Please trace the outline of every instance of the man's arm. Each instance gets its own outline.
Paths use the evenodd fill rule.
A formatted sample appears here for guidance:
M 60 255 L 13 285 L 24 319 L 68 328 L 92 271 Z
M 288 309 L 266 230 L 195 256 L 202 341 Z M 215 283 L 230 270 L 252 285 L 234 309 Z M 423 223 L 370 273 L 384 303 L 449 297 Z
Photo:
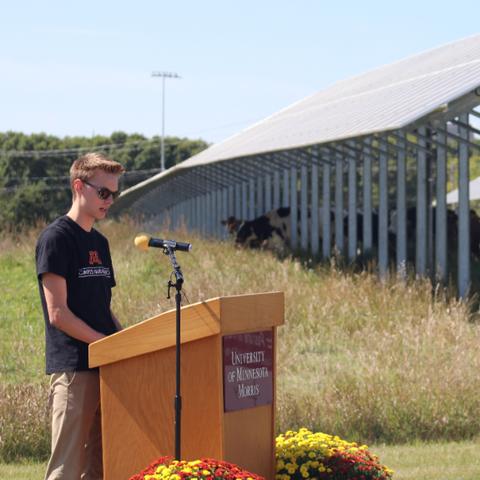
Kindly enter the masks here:
M 115 315 L 114 314 L 112 310 L 110 310 L 111 316 L 114 323 L 117 329 L 117 331 L 121 331 L 123 328 L 122 326 Z
M 44 290 L 50 324 L 70 336 L 88 344 L 105 337 L 105 335 L 95 330 L 78 317 L 71 312 L 67 305 L 67 293 L 66 280 L 62 276 L 52 273 L 43 273 L 42 278 L 43 290 Z

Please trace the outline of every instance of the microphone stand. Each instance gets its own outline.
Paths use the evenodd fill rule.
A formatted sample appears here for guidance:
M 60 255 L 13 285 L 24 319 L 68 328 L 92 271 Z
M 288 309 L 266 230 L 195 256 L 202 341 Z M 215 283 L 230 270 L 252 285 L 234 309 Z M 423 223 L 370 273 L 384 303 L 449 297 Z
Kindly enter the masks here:
M 176 390 L 174 402 L 175 414 L 175 460 L 181 460 L 181 410 L 182 406 L 181 391 L 181 367 L 180 363 L 181 351 L 181 291 L 184 280 L 180 266 L 177 262 L 174 249 L 171 245 L 166 245 L 163 250 L 164 254 L 168 255 L 174 269 L 168 282 L 167 299 L 170 299 L 170 290 L 173 286 L 176 290 L 175 298 L 176 304 Z M 175 282 L 172 282 L 173 275 L 175 278 Z

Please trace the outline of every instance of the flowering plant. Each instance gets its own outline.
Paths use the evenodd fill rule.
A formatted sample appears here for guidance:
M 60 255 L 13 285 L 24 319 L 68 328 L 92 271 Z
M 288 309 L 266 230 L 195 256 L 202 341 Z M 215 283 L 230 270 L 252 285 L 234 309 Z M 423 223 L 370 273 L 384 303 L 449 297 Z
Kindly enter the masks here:
M 370 453 L 366 445 L 359 446 L 355 443 L 350 443 L 335 436 L 328 435 L 323 433 L 313 433 L 307 429 L 303 428 L 297 432 L 289 431 L 276 437 L 276 480 L 303 480 L 307 479 L 326 480 L 388 480 L 392 478 L 393 471 L 380 464 L 377 457 Z M 142 471 L 129 479 L 132 480 L 264 480 L 261 476 L 249 472 L 233 464 L 208 458 L 192 461 L 177 461 L 170 457 L 161 457 Z
M 130 480 L 229 480 L 264 480 L 262 477 L 242 469 L 236 465 L 231 463 L 205 458 L 193 461 L 179 461 L 167 456 L 158 459 L 141 472 L 131 477 Z
M 312 478 L 323 480 L 388 480 L 392 478 L 393 471 L 380 464 L 377 457 L 370 453 L 366 445 L 359 446 L 355 443 L 346 442 L 338 437 L 320 433 L 314 433 L 302 427 L 298 432 L 290 431 L 276 437 L 276 480 L 301 480 Z

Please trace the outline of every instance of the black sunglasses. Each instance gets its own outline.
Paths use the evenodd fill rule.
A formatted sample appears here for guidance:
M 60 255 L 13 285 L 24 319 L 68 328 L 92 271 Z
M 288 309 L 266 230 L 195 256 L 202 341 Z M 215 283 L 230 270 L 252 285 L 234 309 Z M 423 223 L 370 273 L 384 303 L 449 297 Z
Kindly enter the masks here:
M 111 190 L 105 187 L 100 187 L 91 183 L 87 181 L 82 182 L 96 189 L 97 194 L 99 198 L 103 200 L 107 200 L 111 195 L 113 200 L 115 200 L 120 195 L 120 191 L 119 190 L 115 191 L 111 191 Z

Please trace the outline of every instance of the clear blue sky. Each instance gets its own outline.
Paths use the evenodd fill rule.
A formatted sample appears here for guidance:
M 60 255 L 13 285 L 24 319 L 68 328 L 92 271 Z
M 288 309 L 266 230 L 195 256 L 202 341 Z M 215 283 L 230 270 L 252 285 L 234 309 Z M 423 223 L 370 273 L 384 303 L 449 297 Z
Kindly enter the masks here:
M 161 132 L 161 79 L 150 77 L 153 70 L 175 71 L 183 78 L 179 80 L 166 80 L 166 135 L 184 136 L 217 142 L 306 96 L 323 89 L 335 82 L 405 57 L 480 32 L 480 4 L 479 0 L 431 1 L 384 1 L 263 0 L 117 1 L 106 0 L 71 2 L 54 0 L 45 2 L 17 0 L 3 3 L 0 15 L 0 131 L 44 132 L 60 136 L 108 134 L 118 130 L 152 136 Z

